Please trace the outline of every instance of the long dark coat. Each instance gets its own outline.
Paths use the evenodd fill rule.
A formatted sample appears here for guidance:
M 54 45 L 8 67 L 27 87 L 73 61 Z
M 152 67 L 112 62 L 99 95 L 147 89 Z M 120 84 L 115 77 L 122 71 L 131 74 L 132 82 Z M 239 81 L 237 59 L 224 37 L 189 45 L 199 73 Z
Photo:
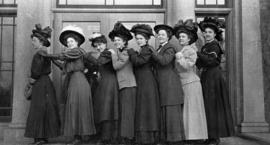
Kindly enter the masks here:
M 233 123 L 230 104 L 227 87 L 225 83 L 225 79 L 222 74 L 219 64 L 221 59 L 222 51 L 217 41 L 213 41 L 205 44 L 202 48 L 200 53 L 198 51 L 198 58 L 196 64 L 198 68 L 202 69 L 201 77 L 201 81 L 203 92 L 205 107 L 207 123 L 208 133 L 209 138 L 213 138 L 226 137 L 233 135 L 234 130 L 233 127 Z
M 157 83 L 153 72 L 152 65 L 152 61 L 151 57 L 152 53 L 149 45 L 144 45 L 146 46 L 141 47 L 141 51 L 139 53 L 131 49 L 127 50 L 130 56 L 130 59 L 133 65 L 137 84 L 136 107 L 136 115 L 135 127 L 137 142 L 144 143 L 153 143 L 156 141 L 155 134 L 157 134 L 159 130 L 160 112 L 160 104 Z M 148 132 L 147 139 L 143 136 Z
M 50 59 L 46 57 L 48 52 L 40 50 L 34 55 L 32 62 L 31 71 L 31 78 L 36 80 L 33 86 L 32 90 L 30 110 L 28 116 L 26 125 L 25 134 L 26 137 L 37 138 L 49 138 L 56 137 L 60 135 L 60 121 L 57 103 L 55 91 L 53 84 L 48 75 L 51 73 L 51 63 Z
M 152 55 L 152 57 L 155 61 L 155 65 L 156 75 L 158 83 L 160 95 L 161 103 L 162 106 L 173 105 L 183 104 L 184 102 L 184 98 L 182 86 L 180 79 L 175 68 L 175 55 L 176 51 L 173 45 L 169 43 L 166 43 L 160 50 L 157 55 Z
M 98 70 L 100 74 L 100 78 L 98 82 L 98 85 L 95 94 L 93 98 L 95 122 L 97 124 L 102 122 L 103 121 L 108 121 L 117 120 L 119 119 L 118 96 L 118 84 L 116 76 L 116 73 L 112 65 L 111 52 L 106 49 L 100 54 L 99 59 L 95 59 L 93 56 L 89 55 L 91 54 L 85 55 L 85 60 L 86 60 L 95 65 L 98 66 Z

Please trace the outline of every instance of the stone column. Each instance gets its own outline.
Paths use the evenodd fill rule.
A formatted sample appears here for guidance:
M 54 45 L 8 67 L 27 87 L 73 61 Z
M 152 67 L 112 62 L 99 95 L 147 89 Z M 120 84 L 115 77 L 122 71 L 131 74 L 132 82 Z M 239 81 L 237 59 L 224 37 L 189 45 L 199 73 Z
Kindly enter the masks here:
M 261 41 L 260 18 L 260 6 L 258 0 L 251 0 L 242 2 L 242 44 L 243 50 L 242 48 L 243 68 L 243 121 L 241 125 L 241 132 L 269 132 L 269 127 L 265 120 L 264 105 L 264 93 L 262 63 L 262 52 Z
M 30 68 L 33 54 L 34 50 L 31 44 L 31 40 L 30 36 L 34 27 L 35 23 L 41 23 L 43 27 L 46 25 L 50 25 L 50 21 L 51 17 L 50 16 L 51 0 L 29 0 L 25 1 L 23 0 L 18 1 L 17 14 L 17 22 L 16 35 L 15 40 L 16 38 L 15 51 L 14 77 L 13 98 L 12 120 L 10 124 L 9 123 L 9 128 L 4 131 L 4 142 L 7 143 L 23 142 L 27 142 L 30 140 L 23 137 L 27 117 L 29 109 L 30 102 L 25 99 L 24 94 L 24 88 L 27 83 L 28 79 L 27 79 L 30 73 Z

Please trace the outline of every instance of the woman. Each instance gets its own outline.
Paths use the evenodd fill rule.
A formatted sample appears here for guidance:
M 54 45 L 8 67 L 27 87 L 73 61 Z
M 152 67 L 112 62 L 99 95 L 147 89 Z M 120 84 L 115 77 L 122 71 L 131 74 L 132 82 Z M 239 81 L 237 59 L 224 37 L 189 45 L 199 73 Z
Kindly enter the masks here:
M 113 30 L 109 33 L 109 37 L 113 42 L 113 43 L 117 50 L 115 51 L 111 49 L 109 50 L 112 54 L 112 60 L 114 69 L 116 70 L 117 78 L 119 86 L 119 93 L 120 117 L 119 128 L 120 142 L 125 143 L 130 143 L 133 141 L 134 137 L 134 132 L 135 110 L 136 88 L 136 83 L 135 76 L 134 76 L 132 63 L 130 62 L 128 52 L 127 54 L 127 49 L 128 41 L 132 39 L 132 36 L 128 29 L 125 28 L 122 24 L 118 22 L 114 26 Z
M 219 28 L 219 24 L 217 19 L 213 19 L 209 17 L 205 17 L 203 22 L 202 20 L 199 25 L 203 32 L 206 43 L 202 48 L 200 52 L 197 53 L 198 57 L 196 64 L 202 71 L 201 76 L 201 80 L 203 92 L 205 107 L 208 131 L 208 139 L 209 137 L 208 143 L 219 144 L 219 137 L 227 137 L 233 135 L 234 130 L 233 127 L 233 123 L 228 92 L 220 67 L 221 56 L 223 53 L 218 41 L 221 41 L 222 39 L 221 35 L 222 33 Z
M 161 102 L 161 142 L 170 144 L 179 142 L 184 139 L 184 134 L 182 112 L 182 106 L 184 102 L 184 99 L 182 85 L 179 77 L 174 66 L 175 60 L 175 55 L 176 51 L 174 46 L 169 42 L 173 35 L 173 28 L 167 25 L 155 25 L 154 29 L 158 36 L 157 37 L 161 46 L 157 50 L 153 50 L 152 57 L 155 63 L 156 63 L 155 67 L 157 80 L 158 83 Z
M 197 49 L 195 46 L 190 44 L 195 43 L 198 38 L 197 33 L 197 25 L 193 23 L 191 19 L 189 19 L 184 22 L 181 20 L 175 25 L 174 29 L 175 35 L 179 42 L 182 47 L 181 51 L 176 53 L 176 67 L 182 83 L 185 97 L 184 101 L 183 116 L 185 135 L 185 139 L 190 142 L 196 143 L 196 140 L 203 140 L 208 138 L 207 132 L 207 128 L 205 112 L 204 105 L 202 90 L 200 80 L 195 71 L 195 64 L 197 57 L 196 53 Z
M 92 103 L 91 88 L 83 72 L 85 68 L 84 66 L 83 59 L 85 52 L 80 46 L 85 40 L 83 33 L 81 28 L 74 26 L 65 26 L 62 31 L 59 38 L 61 43 L 68 48 L 63 53 L 56 55 L 55 59 L 59 59 L 64 61 L 64 64 L 62 68 L 65 73 L 67 73 L 65 80 L 64 88 L 66 92 L 64 95 L 66 95 L 65 119 L 64 128 L 64 136 L 74 136 L 74 141 L 73 139 L 72 144 L 77 144 L 81 142 L 82 136 L 87 136 L 92 135 L 96 133 L 94 122 L 93 113 Z
M 135 130 L 135 134 L 136 142 L 140 144 L 154 144 L 158 142 L 159 136 L 160 107 L 157 83 L 154 77 L 154 74 L 152 70 L 152 61 L 151 57 L 152 53 L 151 49 L 152 49 L 148 42 L 150 38 L 153 34 L 152 29 L 149 25 L 143 24 L 134 25 L 130 31 L 135 34 L 136 42 L 140 46 L 140 50 L 137 52 L 133 49 L 129 49 L 128 52 L 131 61 L 134 67 L 135 75 L 137 84 L 136 107 Z
M 49 39 L 51 35 L 51 29 L 48 27 L 42 29 L 40 24 L 36 24 L 36 29 L 32 30 L 33 34 L 31 36 L 32 40 L 32 44 L 37 51 L 34 56 L 32 61 L 31 70 L 31 77 L 29 80 L 29 85 L 32 85 L 32 89 L 30 110 L 28 115 L 25 132 L 25 137 L 35 138 L 34 145 L 40 145 L 46 143 L 48 138 L 52 138 L 56 137 L 60 135 L 60 121 L 55 90 L 49 76 L 51 72 L 51 60 L 47 56 L 47 49 L 50 45 Z
M 95 66 L 98 66 L 98 70 L 100 74 L 99 82 L 93 99 L 94 105 L 94 109 L 95 123 L 97 127 L 97 132 L 100 137 L 100 143 L 110 143 L 115 142 L 117 138 L 118 122 L 119 118 L 118 111 L 118 84 L 115 71 L 112 64 L 111 53 L 107 47 L 107 41 L 104 35 L 102 35 L 99 33 L 95 33 L 90 37 L 91 44 L 99 53 L 98 59 L 94 58 L 89 52 L 85 56 L 85 61 L 87 61 Z

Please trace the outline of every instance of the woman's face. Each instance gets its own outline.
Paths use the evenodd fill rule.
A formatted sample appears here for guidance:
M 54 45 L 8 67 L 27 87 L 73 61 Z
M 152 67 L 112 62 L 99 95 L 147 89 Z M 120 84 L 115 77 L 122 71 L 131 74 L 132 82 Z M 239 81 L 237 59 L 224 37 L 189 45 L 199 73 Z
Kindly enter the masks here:
M 142 35 L 140 34 L 138 34 L 135 36 L 137 44 L 140 46 L 142 46 L 146 45 L 148 40 Z
M 42 47 L 42 42 L 36 37 L 32 37 L 32 44 L 35 49 Z
M 166 42 L 168 42 L 169 38 L 166 31 L 164 30 L 159 30 L 158 33 L 158 39 L 161 45 L 162 44 Z
M 68 39 L 67 37 L 67 47 L 71 49 L 76 48 L 78 47 L 78 43 L 73 37 L 69 37 Z
M 189 44 L 190 40 L 190 39 L 186 33 L 180 33 L 179 35 L 179 39 L 180 45 L 181 45 L 185 46 Z
M 211 41 L 215 39 L 216 34 L 213 29 L 209 28 L 205 28 L 205 31 L 203 32 L 205 40 L 207 41 Z
M 104 43 L 94 43 L 93 45 L 96 50 L 101 53 L 102 52 L 106 49 L 106 44 Z
M 119 48 L 117 49 L 125 47 L 125 43 L 127 43 L 120 37 L 115 36 L 114 39 L 113 44 L 114 42 L 114 46 L 116 46 L 116 48 Z

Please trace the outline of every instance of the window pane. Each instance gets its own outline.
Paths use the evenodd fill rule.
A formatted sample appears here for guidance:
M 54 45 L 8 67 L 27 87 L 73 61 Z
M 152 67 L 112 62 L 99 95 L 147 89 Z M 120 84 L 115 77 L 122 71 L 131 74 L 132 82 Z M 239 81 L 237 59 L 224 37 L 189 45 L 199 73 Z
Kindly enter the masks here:
M 61 5 L 65 5 L 66 4 L 66 0 L 59 0 L 59 4 Z
M 204 5 L 204 0 L 197 0 L 197 5 Z
M 68 0 L 67 4 L 72 5 L 104 5 L 105 4 L 105 0 Z
M 3 0 L 0 0 L 0 4 L 3 4 Z
M 15 18 L 11 17 L 3 17 L 3 24 L 6 25 L 4 24 L 9 24 L 13 25 L 13 19 Z
M 215 2 L 218 0 L 206 0 L 206 4 L 214 5 L 218 4 Z
M 4 0 L 4 4 L 14 4 L 15 3 L 14 0 Z
M 2 41 L 2 61 L 13 61 L 13 26 L 3 26 Z
M 225 0 L 218 0 L 218 5 L 225 5 Z
M 8 63 L 3 62 L 1 63 L 0 64 L 0 72 L 1 70 L 4 71 L 12 71 L 13 69 L 13 63 L 12 62 L 8 62 Z
M 106 5 L 113 5 L 114 0 L 106 0 Z
M 154 0 L 154 5 L 161 5 L 161 0 Z
M 115 5 L 152 5 L 152 3 L 153 5 L 152 0 L 115 0 Z
M 0 116 L 11 116 L 11 107 L 12 101 L 11 103 L 12 93 L 12 72 L 10 71 L 0 71 L 0 103 Z

